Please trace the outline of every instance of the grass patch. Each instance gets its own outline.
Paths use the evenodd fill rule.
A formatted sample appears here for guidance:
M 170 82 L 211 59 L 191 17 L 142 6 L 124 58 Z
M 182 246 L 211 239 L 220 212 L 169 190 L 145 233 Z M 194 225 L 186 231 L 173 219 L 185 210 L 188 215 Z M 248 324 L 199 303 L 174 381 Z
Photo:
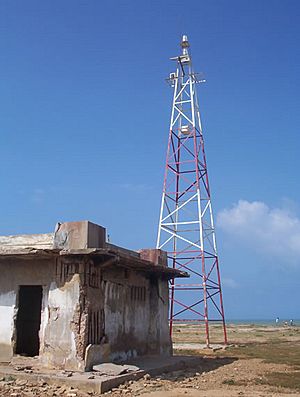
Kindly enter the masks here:
M 274 338 L 267 342 L 260 342 L 244 344 L 243 346 L 235 347 L 231 347 L 226 350 L 220 350 L 214 353 L 212 350 L 174 349 L 174 355 L 183 355 L 200 356 L 202 355 L 218 357 L 239 358 L 258 358 L 263 360 L 267 363 L 283 364 L 290 365 L 295 370 L 300 368 L 300 344 L 296 342 L 284 341 Z
M 235 380 L 231 378 L 227 379 L 226 379 L 222 381 L 222 384 L 230 385 L 235 386 L 246 386 L 247 384 L 247 382 L 243 380 Z
M 173 349 L 173 354 L 176 355 L 180 355 L 195 356 L 199 356 L 203 355 L 203 351 L 201 349 L 201 351 L 194 349 Z
M 290 365 L 294 367 L 300 367 L 300 345 L 294 342 L 280 341 L 274 340 L 266 343 L 253 343 L 247 344 L 243 347 L 239 347 L 231 348 L 226 351 L 226 356 L 234 355 L 240 358 L 259 358 L 264 360 L 264 362 L 270 363 L 281 364 L 285 364 Z M 222 351 L 221 355 L 224 355 Z
M 290 372 L 286 373 L 280 372 L 273 372 L 265 375 L 263 380 L 257 380 L 257 384 L 262 384 L 277 387 L 281 387 L 293 389 L 300 390 L 300 373 L 298 372 Z
M 222 384 L 230 385 L 234 385 L 237 383 L 233 380 L 235 379 L 226 379 L 222 381 Z

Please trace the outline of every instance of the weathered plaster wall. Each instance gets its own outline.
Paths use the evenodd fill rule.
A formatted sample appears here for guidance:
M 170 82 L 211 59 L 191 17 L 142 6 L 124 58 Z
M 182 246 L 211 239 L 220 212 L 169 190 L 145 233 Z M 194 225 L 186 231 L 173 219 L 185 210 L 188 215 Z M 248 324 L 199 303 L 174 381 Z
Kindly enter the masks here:
M 69 263 L 65 268 L 60 259 L 55 258 L 43 260 L 16 260 L 8 259 L 0 263 L 0 361 L 9 362 L 13 355 L 15 339 L 15 323 L 18 305 L 18 290 L 20 285 L 42 285 L 43 289 L 41 320 L 39 335 L 40 343 L 40 359 L 42 365 L 51 366 L 68 369 L 83 369 L 83 359 L 77 360 L 76 336 L 78 325 L 74 323 L 79 303 L 80 289 L 80 275 L 70 271 Z M 59 268 L 63 274 L 57 274 Z M 76 270 L 73 265 L 71 269 Z
M 104 275 L 105 307 L 105 331 L 111 351 L 110 358 L 117 360 L 124 360 L 138 354 L 144 354 L 147 349 L 148 328 L 150 323 L 149 284 L 148 280 L 133 272 L 127 272 L 126 276 L 124 269 L 116 268 L 118 269 L 106 271 Z
M 0 295 L 0 356 L 0 362 L 4 362 L 10 360 L 13 354 L 11 342 L 12 337 L 13 333 L 14 323 L 14 310 L 16 298 L 14 291 L 10 291 Z
M 45 320 L 45 314 L 48 291 L 47 286 L 53 275 L 53 261 L 45 260 L 20 261 L 18 260 L 6 259 L 5 262 L 0 262 L 0 342 L 0 361 L 7 362 L 11 360 L 13 353 L 15 335 L 14 334 L 16 314 L 17 314 L 17 298 L 19 285 L 40 285 L 44 286 L 43 290 L 41 328 L 40 334 L 40 338 L 43 339 L 43 324 Z
M 12 358 L 15 337 L 14 332 L 17 309 L 18 285 L 43 285 L 43 291 L 40 336 L 40 357 L 42 365 L 73 370 L 83 370 L 96 362 L 125 360 L 136 355 L 153 354 L 170 354 L 171 348 L 168 326 L 168 282 L 148 274 L 125 269 L 116 265 L 102 269 L 90 259 L 86 257 L 76 257 L 41 260 L 8 260 L 0 263 L 0 361 L 8 361 Z
M 51 249 L 53 246 L 54 233 L 49 233 L 47 234 L 40 234 L 24 235 L 4 236 L 0 236 L 0 245 L 2 251 L 14 249 L 19 249 L 31 247 L 31 248 L 44 249 Z
M 78 360 L 75 340 L 77 331 L 72 325 L 74 320 L 74 315 L 79 301 L 80 289 L 79 274 L 74 274 L 70 280 L 64 283 L 63 287 L 59 287 L 55 281 L 51 282 L 49 292 L 47 306 L 47 317 L 43 323 L 43 343 L 40 350 L 42 363 L 47 366 L 66 369 L 79 370 L 83 369 L 82 362 Z
M 169 286 L 167 280 L 158 279 L 158 316 L 156 324 L 159 331 L 159 349 L 158 353 L 162 354 L 166 354 L 168 355 L 172 354 L 172 343 L 170 335 L 169 322 Z M 154 316 L 153 311 L 153 318 Z
M 138 355 L 159 353 L 170 354 L 171 350 L 171 343 L 168 331 L 168 288 L 167 281 L 159 280 L 137 272 L 125 270 L 120 268 L 106 270 L 103 275 L 103 284 L 105 299 L 105 334 L 110 347 L 110 359 L 115 360 L 125 360 L 131 357 Z
M 94 364 L 98 364 L 100 362 L 108 361 L 109 353 L 110 352 L 109 347 L 105 342 L 105 328 L 104 295 L 102 272 L 99 266 L 95 265 L 93 261 L 91 260 L 84 263 L 84 272 L 82 275 L 82 289 L 81 302 L 84 309 L 82 315 L 86 319 L 85 333 L 81 332 L 81 344 L 78 340 L 79 350 L 82 353 L 85 360 L 85 369 L 90 370 Z

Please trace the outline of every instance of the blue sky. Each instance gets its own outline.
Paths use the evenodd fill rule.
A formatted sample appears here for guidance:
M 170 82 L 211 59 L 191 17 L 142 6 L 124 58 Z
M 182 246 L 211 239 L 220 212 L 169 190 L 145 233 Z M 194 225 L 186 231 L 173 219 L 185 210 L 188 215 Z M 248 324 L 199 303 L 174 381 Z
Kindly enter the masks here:
M 299 138 L 300 28 L 299 20 L 300 6 L 299 1 L 189 1 L 185 8 L 180 1 L 41 1 L 2 0 L 0 4 L 0 140 L 2 193 L 0 198 L 1 210 L 0 234 L 35 233 L 52 231 L 57 221 L 88 219 L 107 227 L 112 242 L 135 249 L 155 245 L 171 104 L 171 90 L 164 81 L 174 66 L 168 58 L 178 54 L 180 37 L 183 33 L 189 36 L 195 69 L 204 72 L 207 83 L 198 87 L 214 209 L 217 222 L 217 235 L 224 289 L 225 311 L 229 318 L 299 318 L 300 280 Z

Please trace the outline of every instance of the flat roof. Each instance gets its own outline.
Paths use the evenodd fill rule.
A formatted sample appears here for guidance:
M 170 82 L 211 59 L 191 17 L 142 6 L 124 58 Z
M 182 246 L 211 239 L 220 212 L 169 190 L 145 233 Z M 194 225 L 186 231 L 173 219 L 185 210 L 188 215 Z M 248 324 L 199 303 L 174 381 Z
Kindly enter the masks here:
M 53 257 L 73 257 L 77 258 L 84 257 L 99 258 L 106 259 L 98 266 L 105 268 L 113 267 L 115 266 L 153 274 L 158 276 L 161 275 L 169 279 L 183 277 L 189 277 L 188 273 L 180 270 L 161 265 L 157 265 L 150 261 L 141 258 L 137 252 L 108 244 L 106 248 L 97 248 L 75 249 L 66 250 L 28 247 L 24 248 L 10 247 L 0 247 L 0 261 L 10 258 L 17 258 L 27 260 L 40 258 L 41 259 L 45 259 Z

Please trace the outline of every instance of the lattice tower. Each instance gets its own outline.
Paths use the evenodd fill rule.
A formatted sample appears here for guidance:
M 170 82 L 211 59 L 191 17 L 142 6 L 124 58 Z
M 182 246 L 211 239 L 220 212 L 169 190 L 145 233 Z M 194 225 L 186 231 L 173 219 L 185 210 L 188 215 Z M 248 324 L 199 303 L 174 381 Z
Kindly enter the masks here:
M 180 284 L 173 279 L 170 284 L 170 331 L 172 335 L 173 322 L 196 321 L 205 325 L 206 345 L 210 344 L 209 324 L 220 320 L 223 326 L 224 342 L 227 343 L 219 265 L 208 175 L 199 107 L 196 89 L 196 84 L 204 81 L 193 71 L 192 62 L 187 36 L 183 36 L 181 44 L 182 52 L 178 57 L 170 58 L 176 62 L 176 72 L 170 74 L 169 82 L 173 89 L 173 98 L 167 154 L 157 240 L 157 248 L 167 251 L 169 267 L 187 271 L 190 275 L 188 282 Z

